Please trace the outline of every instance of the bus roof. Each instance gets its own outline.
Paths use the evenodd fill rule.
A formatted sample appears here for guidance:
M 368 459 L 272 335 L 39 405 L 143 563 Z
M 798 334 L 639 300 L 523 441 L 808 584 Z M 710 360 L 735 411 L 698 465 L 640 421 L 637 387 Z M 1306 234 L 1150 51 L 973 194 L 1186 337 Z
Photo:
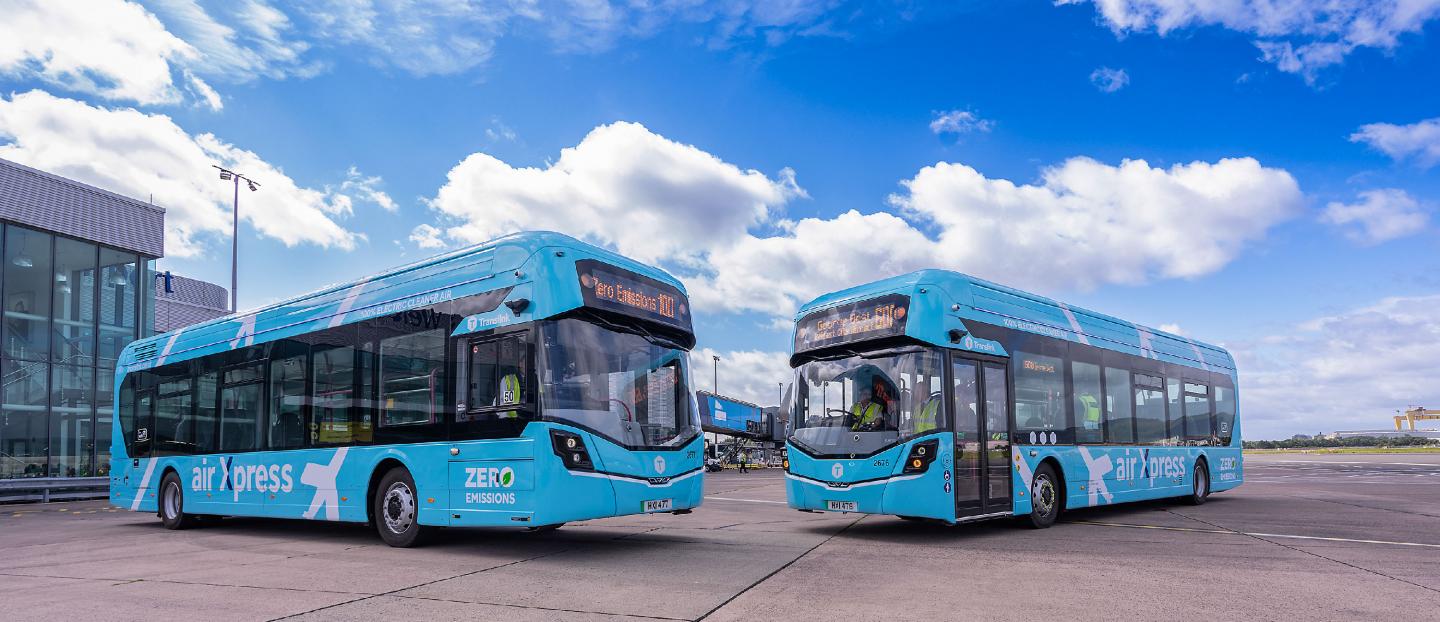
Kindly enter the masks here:
M 1234 360 L 1224 348 L 1079 307 L 953 271 L 936 269 L 925 269 L 822 295 L 802 306 L 796 314 L 796 321 L 815 311 L 891 293 L 914 294 L 932 287 L 949 299 L 940 308 L 964 321 L 972 320 L 1054 337 L 1107 349 L 1145 356 L 1204 369 L 1218 367 L 1229 373 L 1234 371 Z M 938 321 L 934 323 L 934 337 L 926 340 L 941 344 L 943 332 Z M 955 303 L 961 306 L 959 310 L 950 309 Z
M 118 361 L 120 367 L 174 362 L 209 353 L 222 344 L 233 348 L 239 341 L 251 345 L 419 307 L 449 299 L 510 286 L 533 277 L 518 270 L 542 249 L 569 250 L 574 257 L 590 257 L 671 285 L 685 295 L 684 285 L 669 273 L 563 234 L 546 231 L 516 233 L 398 267 L 361 279 L 329 286 L 281 302 L 210 320 L 127 344 Z

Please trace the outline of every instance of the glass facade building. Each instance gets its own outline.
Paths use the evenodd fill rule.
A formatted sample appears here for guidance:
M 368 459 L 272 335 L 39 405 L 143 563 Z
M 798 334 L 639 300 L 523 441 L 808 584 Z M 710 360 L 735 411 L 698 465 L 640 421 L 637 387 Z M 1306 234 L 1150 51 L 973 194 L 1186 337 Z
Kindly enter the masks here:
M 100 477 L 108 474 L 114 368 L 120 351 L 136 338 L 153 334 L 155 290 L 152 262 L 162 254 L 163 209 L 0 159 L 0 479 L 60 477 Z

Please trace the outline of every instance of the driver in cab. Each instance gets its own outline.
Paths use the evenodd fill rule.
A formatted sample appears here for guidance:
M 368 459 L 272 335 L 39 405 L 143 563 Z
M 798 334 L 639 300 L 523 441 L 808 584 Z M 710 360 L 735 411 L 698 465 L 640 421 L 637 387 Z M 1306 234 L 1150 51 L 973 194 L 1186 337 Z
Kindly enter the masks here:
M 890 388 L 887 382 L 880 376 L 872 377 L 870 391 L 860 394 L 860 400 L 851 406 L 850 415 L 851 423 L 850 427 L 852 431 L 877 431 L 885 429 L 888 414 L 892 406 L 894 392 Z

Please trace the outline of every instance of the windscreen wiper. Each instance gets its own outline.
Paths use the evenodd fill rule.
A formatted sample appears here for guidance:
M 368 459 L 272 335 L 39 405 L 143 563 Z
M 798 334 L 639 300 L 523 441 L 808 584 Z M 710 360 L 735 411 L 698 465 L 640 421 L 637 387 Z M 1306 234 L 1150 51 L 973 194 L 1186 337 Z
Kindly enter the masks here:
M 671 349 L 681 350 L 685 349 L 680 344 L 652 332 L 640 325 L 616 323 L 597 314 L 587 314 L 586 319 L 613 331 L 635 334 L 644 338 L 654 344 Z

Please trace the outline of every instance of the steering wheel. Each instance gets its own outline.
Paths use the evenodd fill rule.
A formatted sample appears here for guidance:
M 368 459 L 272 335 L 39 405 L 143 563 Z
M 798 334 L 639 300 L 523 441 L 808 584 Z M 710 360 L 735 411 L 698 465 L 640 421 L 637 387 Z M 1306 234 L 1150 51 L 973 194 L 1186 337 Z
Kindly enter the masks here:
M 849 427 L 848 425 L 844 425 L 845 419 L 853 416 L 848 412 L 842 409 L 830 408 L 825 410 L 825 415 L 821 421 L 828 422 L 835 419 L 839 419 L 842 425 L 838 426 L 824 426 L 827 427 Z M 831 415 L 831 413 L 836 413 L 835 415 Z

